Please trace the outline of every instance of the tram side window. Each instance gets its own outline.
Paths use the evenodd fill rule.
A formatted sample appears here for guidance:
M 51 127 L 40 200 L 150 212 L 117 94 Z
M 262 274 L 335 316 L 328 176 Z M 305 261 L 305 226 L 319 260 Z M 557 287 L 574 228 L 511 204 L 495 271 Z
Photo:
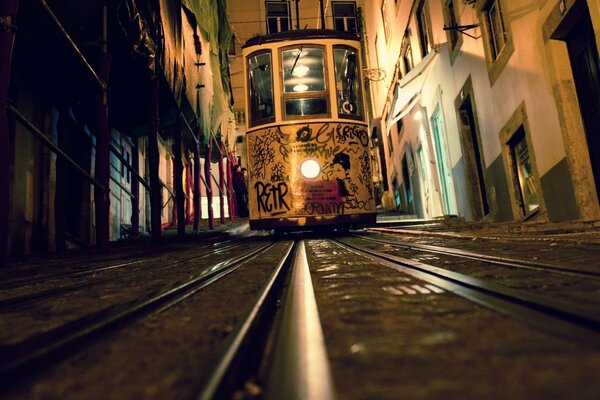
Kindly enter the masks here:
M 253 126 L 264 123 L 272 122 L 274 119 L 273 94 L 272 66 L 271 53 L 264 52 L 256 55 L 252 55 L 248 58 L 249 84 L 249 95 L 250 125 Z
M 283 76 L 283 97 L 285 116 L 289 118 L 313 116 L 318 115 L 328 115 L 328 109 L 327 90 L 325 77 L 324 48 L 310 48 L 302 46 L 297 48 L 282 50 Z
M 343 47 L 335 47 L 334 52 L 336 87 L 336 95 L 338 111 L 339 116 L 354 119 L 358 119 L 362 118 L 362 105 L 358 65 L 358 55 L 354 49 Z

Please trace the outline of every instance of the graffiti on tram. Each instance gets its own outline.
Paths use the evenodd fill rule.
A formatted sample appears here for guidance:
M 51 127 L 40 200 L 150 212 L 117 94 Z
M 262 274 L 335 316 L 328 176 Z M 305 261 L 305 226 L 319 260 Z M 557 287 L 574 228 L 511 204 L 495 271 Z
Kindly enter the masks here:
M 252 202 L 255 206 L 254 212 L 261 217 L 270 217 L 283 216 L 287 214 L 312 216 L 319 215 L 342 215 L 374 210 L 372 174 L 369 150 L 369 138 L 366 129 L 362 125 L 321 123 L 269 128 L 254 132 L 248 136 L 249 154 L 249 174 Z M 321 168 L 319 174 L 313 178 L 305 178 L 300 171 L 300 163 L 308 159 L 315 160 Z

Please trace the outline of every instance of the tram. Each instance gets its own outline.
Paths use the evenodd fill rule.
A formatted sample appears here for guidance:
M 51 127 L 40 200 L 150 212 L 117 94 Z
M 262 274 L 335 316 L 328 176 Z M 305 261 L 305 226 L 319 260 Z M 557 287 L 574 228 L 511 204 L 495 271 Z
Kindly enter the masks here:
M 356 35 L 330 30 L 300 30 L 255 37 L 245 43 L 243 51 L 247 101 L 246 110 L 249 224 L 252 230 L 316 230 L 322 227 L 345 229 L 375 224 L 376 216 L 369 139 L 361 77 L 360 43 Z

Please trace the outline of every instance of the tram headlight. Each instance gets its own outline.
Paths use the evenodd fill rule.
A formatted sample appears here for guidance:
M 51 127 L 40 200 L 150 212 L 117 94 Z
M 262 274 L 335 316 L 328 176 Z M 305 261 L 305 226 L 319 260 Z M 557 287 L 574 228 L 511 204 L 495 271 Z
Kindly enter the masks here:
M 305 178 L 310 179 L 316 178 L 320 173 L 320 165 L 314 160 L 310 159 L 303 161 L 300 168 L 301 172 L 301 173 Z

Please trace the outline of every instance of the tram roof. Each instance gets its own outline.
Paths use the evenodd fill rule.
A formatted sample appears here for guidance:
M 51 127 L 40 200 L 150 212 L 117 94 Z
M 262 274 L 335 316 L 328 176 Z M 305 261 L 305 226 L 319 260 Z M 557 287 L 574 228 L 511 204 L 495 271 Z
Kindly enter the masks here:
M 326 39 L 359 40 L 359 36 L 348 32 L 344 32 L 328 29 L 304 29 L 302 30 L 296 30 L 276 33 L 267 35 L 257 36 L 247 40 L 243 47 L 243 48 L 267 43 L 273 43 L 285 41 L 296 40 L 319 39 Z

